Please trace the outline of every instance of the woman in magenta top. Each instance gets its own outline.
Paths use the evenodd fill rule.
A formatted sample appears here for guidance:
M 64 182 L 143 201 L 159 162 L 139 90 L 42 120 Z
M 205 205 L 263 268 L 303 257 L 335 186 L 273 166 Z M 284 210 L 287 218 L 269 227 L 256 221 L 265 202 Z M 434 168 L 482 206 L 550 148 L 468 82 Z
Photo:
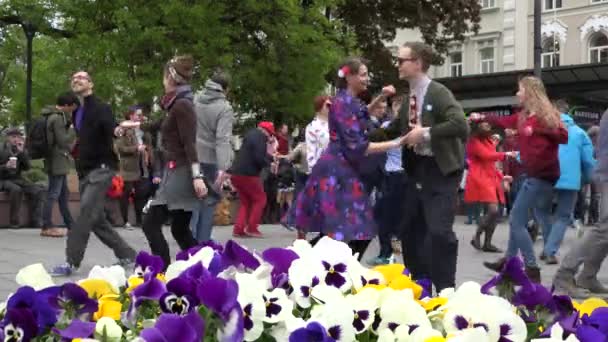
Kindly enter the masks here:
M 560 172 L 558 150 L 559 144 L 565 144 L 568 140 L 568 133 L 561 122 L 559 112 L 548 99 L 544 85 L 540 79 L 532 76 L 526 76 L 519 81 L 519 89 L 516 95 L 523 108 L 519 114 L 505 117 L 485 117 L 478 114 L 471 114 L 471 120 L 483 120 L 495 126 L 516 130 L 520 149 L 520 158 L 526 178 L 515 200 L 510 216 L 510 230 L 508 248 L 505 257 L 495 262 L 485 262 L 485 266 L 496 271 L 500 271 L 506 259 L 515 256 L 521 251 L 526 267 L 526 272 L 532 281 L 540 282 L 540 269 L 537 264 L 533 248 L 533 243 L 528 233 L 526 226 L 528 219 L 528 209 L 533 208 L 537 216 L 549 217 L 554 184 L 559 180 Z M 548 222 L 542 218 L 539 222 Z

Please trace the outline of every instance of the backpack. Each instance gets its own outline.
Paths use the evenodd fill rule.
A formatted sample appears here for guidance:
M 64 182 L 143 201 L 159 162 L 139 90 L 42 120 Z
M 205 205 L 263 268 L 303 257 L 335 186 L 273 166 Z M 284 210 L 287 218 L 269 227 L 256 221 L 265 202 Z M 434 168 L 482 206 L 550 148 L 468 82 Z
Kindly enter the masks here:
M 47 158 L 50 150 L 49 144 L 48 146 L 47 131 L 48 115 L 38 118 L 30 125 L 26 141 L 26 148 L 31 159 L 42 159 Z

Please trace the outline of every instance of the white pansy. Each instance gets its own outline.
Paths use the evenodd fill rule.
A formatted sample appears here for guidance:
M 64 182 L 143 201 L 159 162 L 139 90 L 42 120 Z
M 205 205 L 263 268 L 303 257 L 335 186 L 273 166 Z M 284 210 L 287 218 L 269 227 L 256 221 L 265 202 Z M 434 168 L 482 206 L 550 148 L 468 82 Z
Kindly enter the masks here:
M 122 335 L 122 329 L 116 322 L 116 321 L 108 317 L 102 317 L 97 321 L 95 329 L 95 337 L 101 339 L 102 339 L 106 342 L 117 342 L 121 341 Z
M 330 337 L 339 342 L 350 342 L 355 341 L 356 332 L 352 324 L 354 317 L 352 308 L 343 296 L 339 296 L 329 301 L 327 304 L 315 306 L 311 313 L 311 321 L 317 322 L 325 328 Z
M 266 315 L 265 304 L 262 296 L 265 291 L 264 284 L 253 276 L 254 275 L 243 273 L 238 273 L 235 277 L 236 282 L 238 283 L 239 291 L 237 300 L 243 311 L 243 316 L 245 331 L 245 341 L 255 341 L 260 337 L 264 329 L 264 320 Z
M 365 267 L 359 262 L 354 258 L 349 265 L 349 275 L 351 279 L 353 286 L 357 291 L 366 286 L 367 285 L 383 285 L 387 283 L 381 273 Z
M 378 290 L 366 288 L 353 295 L 346 296 L 346 298 L 353 310 L 354 315 L 353 326 L 358 334 L 368 330 L 374 321 L 375 317 L 375 313 L 378 308 L 379 298 L 380 294 Z
M 301 318 L 293 316 L 294 315 L 290 313 L 287 318 L 283 321 L 277 324 L 273 325 L 270 331 L 270 335 L 277 341 L 288 341 L 291 333 L 300 328 L 305 327 L 307 323 Z
M 297 239 L 293 242 L 292 246 L 288 247 L 287 249 L 291 250 L 297 254 L 300 258 L 308 257 L 312 254 L 313 248 L 311 244 L 306 240 L 302 239 Z
M 451 342 L 493 342 L 497 340 L 491 338 L 484 328 L 479 328 L 467 329 L 462 331 L 456 332 L 458 333 L 449 334 L 446 341 Z
M 356 258 L 352 255 L 352 251 L 347 244 L 328 237 L 322 237 L 313 248 L 313 254 L 320 259 L 321 264 L 324 268 L 324 272 L 320 282 L 338 288 L 344 292 L 348 291 L 352 289 L 352 281 L 349 273 L 349 265 L 351 265 Z
M 321 278 L 324 273 L 324 269 L 318 260 L 311 258 L 302 258 L 300 259 L 294 260 L 288 272 L 289 281 L 291 286 L 293 287 L 293 291 L 291 295 L 294 299 L 297 305 L 303 308 L 309 308 L 311 305 L 311 298 L 312 290 L 321 283 Z
M 442 333 L 439 331 L 430 327 L 420 327 L 416 329 L 415 329 L 409 337 L 409 338 L 408 342 L 424 342 L 432 338 L 437 337 L 443 337 Z
M 118 265 L 114 265 L 109 267 L 94 266 L 89 273 L 87 279 L 95 279 L 104 280 L 110 284 L 115 293 L 119 293 L 119 289 L 127 284 L 127 279 L 124 268 Z
M 569 335 L 565 340 L 563 337 L 564 331 L 562 327 L 558 322 L 552 326 L 550 333 L 550 337 L 534 339 L 530 342 L 579 342 L 579 339 L 573 334 Z
M 396 332 L 396 328 L 404 326 L 409 334 L 420 327 L 429 328 L 431 324 L 427 316 L 424 308 L 411 297 L 407 296 L 403 291 L 397 291 L 393 292 L 387 292 L 383 302 L 380 307 L 380 316 L 381 320 L 377 330 L 379 334 L 386 329 Z
M 172 263 L 167 267 L 167 271 L 165 273 L 165 278 L 167 282 L 176 278 L 180 276 L 182 272 L 197 264 L 197 263 L 201 263 L 207 270 L 209 266 L 215 255 L 215 250 L 212 248 L 207 246 L 202 248 L 194 254 L 189 256 L 188 260 L 178 260 Z
M 55 285 L 51 277 L 41 263 L 37 263 L 21 268 L 18 272 L 15 279 L 17 284 L 21 286 L 29 286 L 33 288 L 37 291 L 46 288 L 51 287 Z
M 495 310 L 488 313 L 493 316 L 493 321 L 498 327 L 500 335 L 499 339 L 501 340 L 515 342 L 522 342 L 526 341 L 527 335 L 528 333 L 526 324 L 521 317 L 511 310 Z
M 278 288 L 263 294 L 263 298 L 266 310 L 266 314 L 263 322 L 274 324 L 281 322 L 287 319 L 292 313 L 294 305 L 292 301 L 288 298 L 284 289 Z

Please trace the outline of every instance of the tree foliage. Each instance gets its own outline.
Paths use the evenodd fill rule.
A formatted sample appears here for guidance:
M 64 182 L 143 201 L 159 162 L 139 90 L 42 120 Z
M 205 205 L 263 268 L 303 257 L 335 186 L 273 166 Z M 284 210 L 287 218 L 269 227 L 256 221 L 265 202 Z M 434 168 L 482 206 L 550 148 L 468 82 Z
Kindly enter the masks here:
M 356 35 L 356 43 L 363 55 L 369 62 L 369 69 L 374 75 L 374 87 L 379 88 L 381 84 L 398 83 L 398 78 L 393 57 L 384 43 L 394 41 L 397 29 L 418 29 L 421 33 L 424 41 L 434 47 L 437 53 L 435 64 L 442 63 L 442 56 L 446 53 L 450 43 L 464 40 L 466 33 L 475 32 L 479 29 L 480 15 L 480 0 L 409 0 L 405 1 L 385 0 L 343 0 L 336 9 L 334 15 L 341 20 Z M 401 44 L 406 42 L 397 42 Z
M 211 69 L 220 66 L 230 71 L 233 77 L 232 98 L 239 112 L 261 115 L 269 119 L 306 120 L 312 116 L 312 98 L 326 89 L 327 81 L 333 79 L 337 62 L 346 55 L 361 53 L 371 61 L 370 69 L 379 82 L 393 82 L 395 72 L 390 52 L 384 47 L 384 42 L 392 40 L 398 28 L 420 28 L 426 40 L 442 51 L 451 39 L 459 39 L 478 22 L 479 6 L 476 0 L 406 1 L 378 0 L 173 0 L 5 0 L 0 3 L 0 106 L 1 120 L 23 121 L 25 104 L 25 40 L 22 25 L 30 23 L 38 32 L 34 40 L 33 101 L 34 112 L 55 100 L 56 94 L 69 88 L 70 73 L 81 69 L 89 71 L 93 77 L 97 94 L 111 103 L 117 112 L 121 112 L 134 103 L 149 102 L 162 94 L 162 66 L 175 54 L 192 54 L 198 63 L 193 84 L 196 89 L 201 87 Z

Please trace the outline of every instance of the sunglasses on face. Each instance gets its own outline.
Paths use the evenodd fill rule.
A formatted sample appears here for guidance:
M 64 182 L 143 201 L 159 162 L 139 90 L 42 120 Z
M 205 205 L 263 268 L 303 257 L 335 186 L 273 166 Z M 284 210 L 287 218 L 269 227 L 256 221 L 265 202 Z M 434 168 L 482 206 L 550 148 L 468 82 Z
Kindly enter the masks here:
M 413 62 L 417 60 L 416 58 L 404 58 L 398 57 L 397 60 L 397 62 L 399 66 L 406 62 Z

